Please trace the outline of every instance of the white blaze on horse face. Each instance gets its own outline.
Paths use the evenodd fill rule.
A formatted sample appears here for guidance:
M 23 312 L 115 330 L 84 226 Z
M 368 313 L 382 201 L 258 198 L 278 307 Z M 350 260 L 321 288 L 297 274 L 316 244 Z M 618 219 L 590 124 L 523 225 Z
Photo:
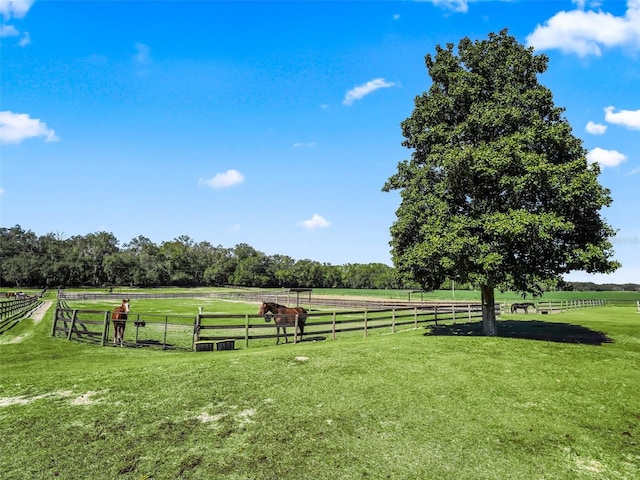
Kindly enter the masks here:
M 125 301 L 123 302 L 124 312 L 127 313 L 129 312 L 129 301 Z

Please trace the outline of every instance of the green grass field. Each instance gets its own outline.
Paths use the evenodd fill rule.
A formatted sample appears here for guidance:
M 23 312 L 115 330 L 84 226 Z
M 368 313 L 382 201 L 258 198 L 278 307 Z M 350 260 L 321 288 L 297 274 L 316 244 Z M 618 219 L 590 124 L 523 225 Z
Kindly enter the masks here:
M 215 479 L 640 479 L 640 316 L 632 305 L 592 308 L 551 315 L 504 315 L 499 327 L 505 336 L 491 339 L 476 335 L 477 325 L 461 324 L 434 329 L 424 328 L 368 337 L 351 336 L 332 341 L 261 347 L 235 351 L 197 352 L 105 348 L 50 337 L 52 310 L 39 322 L 27 318 L 0 338 L 0 479 L 114 479 Z M 192 314 L 193 302 L 169 301 L 162 307 L 178 314 Z M 237 303 L 232 308 L 243 312 L 256 306 Z

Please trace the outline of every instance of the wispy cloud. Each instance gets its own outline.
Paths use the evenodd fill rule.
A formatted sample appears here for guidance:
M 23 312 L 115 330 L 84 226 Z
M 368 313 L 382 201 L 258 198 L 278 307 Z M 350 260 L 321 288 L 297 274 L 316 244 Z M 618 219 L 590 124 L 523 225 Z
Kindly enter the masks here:
M 145 65 L 150 63 L 151 59 L 150 52 L 151 50 L 149 46 L 142 43 L 135 43 L 136 52 L 133 58 L 136 63 L 140 65 Z
M 615 150 L 607 150 L 597 147 L 588 152 L 587 159 L 589 163 L 597 163 L 604 167 L 614 167 L 619 165 L 627 159 L 627 156 Z
M 616 16 L 601 10 L 587 10 L 586 1 L 577 1 L 577 10 L 559 12 L 542 25 L 538 25 L 534 31 L 527 37 L 527 44 L 539 50 L 552 49 L 559 49 L 566 53 L 574 53 L 582 57 L 590 55 L 600 56 L 603 48 L 624 47 L 636 50 L 640 50 L 640 0 L 627 0 L 627 9 L 624 16 Z
M 330 222 L 329 222 L 324 218 L 320 215 L 316 214 L 312 214 L 314 215 L 309 219 L 301 222 L 298 224 L 303 228 L 308 230 L 312 230 L 320 228 L 325 228 L 330 226 Z
M 239 224 L 235 224 L 227 228 L 227 231 L 232 232 L 236 232 L 240 230 L 241 228 Z
M 0 0 L 0 13 L 4 19 L 19 18 L 24 18 L 35 1 L 36 0 Z
M 615 108 L 616 107 L 610 106 L 605 108 L 605 120 L 610 123 L 624 126 L 630 129 L 640 130 L 640 110 L 633 111 L 627 110 L 621 110 L 618 112 L 614 112 Z
M 309 148 L 314 146 L 317 144 L 314 142 L 297 142 L 293 144 L 294 149 L 295 148 Z
M 607 129 L 607 126 L 590 121 L 586 125 L 585 129 L 588 133 L 596 135 L 600 135 L 605 133 Z
M 0 16 L 2 16 L 3 23 L 0 26 L 0 38 L 11 37 L 21 37 L 18 43 L 19 46 L 23 47 L 27 45 L 31 42 L 29 33 L 27 32 L 22 33 L 15 26 L 8 23 L 24 18 L 33 4 L 35 0 L 0 0 Z
M 31 42 L 31 38 L 29 32 L 24 32 L 18 43 L 18 44 L 20 47 L 24 47 L 30 44 Z
M 423 1 L 427 1 L 432 3 L 436 6 L 452 11 L 464 13 L 468 11 L 468 3 L 475 0 L 421 0 Z
M 228 171 L 214 175 L 211 179 L 206 180 L 202 179 L 199 180 L 199 184 L 208 186 L 215 189 L 226 188 L 238 185 L 244 183 L 244 175 L 238 171 L 234 169 L 227 170 Z
M 40 120 L 31 118 L 28 114 L 21 114 L 3 110 L 0 114 L 0 143 L 7 144 L 18 144 L 27 139 L 37 137 L 44 137 L 46 142 L 58 141 L 59 139 L 53 130 L 48 128 L 46 124 Z
M 349 106 L 352 105 L 355 100 L 359 100 L 365 96 L 370 94 L 379 89 L 392 87 L 396 85 L 394 82 L 387 81 L 383 78 L 378 78 L 367 82 L 352 89 L 347 92 L 343 101 L 343 105 Z
M 626 176 L 630 176 L 640 174 L 640 168 L 636 168 L 627 173 Z
M 15 26 L 11 25 L 0 24 L 0 37 L 10 37 L 19 36 L 20 32 L 19 31 Z

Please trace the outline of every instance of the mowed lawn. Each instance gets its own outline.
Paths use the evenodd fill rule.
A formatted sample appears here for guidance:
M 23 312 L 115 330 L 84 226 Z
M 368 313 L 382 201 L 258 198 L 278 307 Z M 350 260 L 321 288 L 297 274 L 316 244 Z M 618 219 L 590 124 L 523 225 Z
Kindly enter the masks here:
M 0 338 L 0 478 L 141 479 L 640 479 L 640 315 L 631 306 L 593 308 L 552 315 L 505 315 L 501 326 L 509 337 L 487 338 L 476 336 L 474 326 L 458 325 L 454 328 L 408 330 L 364 338 L 354 336 L 325 341 L 216 352 L 183 352 L 143 349 L 104 348 L 49 337 L 52 311 L 39 323 L 27 319 Z

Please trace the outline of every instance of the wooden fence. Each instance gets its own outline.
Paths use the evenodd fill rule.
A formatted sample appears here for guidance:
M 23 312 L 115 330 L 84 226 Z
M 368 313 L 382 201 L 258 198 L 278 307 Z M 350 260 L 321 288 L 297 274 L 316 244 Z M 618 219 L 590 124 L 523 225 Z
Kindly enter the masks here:
M 34 295 L 18 299 L 12 299 L 0 302 L 0 335 L 18 323 L 23 316 L 39 305 L 40 301 L 38 295 Z
M 59 289 L 57 297 L 61 300 L 116 300 L 124 298 L 132 299 L 170 299 L 199 297 L 226 300 L 235 300 L 250 303 L 273 302 L 288 305 L 311 307 L 330 307 L 356 309 L 367 309 L 399 307 L 409 304 L 424 305 L 433 305 L 443 303 L 436 301 L 425 301 L 415 300 L 408 302 L 406 300 L 354 298 L 344 298 L 321 295 L 304 294 L 299 296 L 292 292 L 285 290 L 244 291 L 199 293 L 190 292 L 178 293 L 139 293 L 129 292 L 123 293 L 69 292 Z M 452 303 L 468 304 L 468 302 L 461 301 Z
M 164 315 L 141 313 L 129 313 L 124 341 L 125 346 L 138 347 L 152 346 L 167 349 L 180 349 L 189 350 L 203 344 L 217 345 L 220 341 L 226 345 L 238 343 L 247 348 L 251 345 L 267 345 L 276 339 L 275 323 L 265 321 L 265 317 L 255 314 L 240 315 L 199 313 L 195 316 Z M 385 329 L 392 334 L 402 328 L 416 328 L 430 323 L 468 321 L 481 318 L 482 310 L 480 304 L 440 304 L 432 305 L 394 307 L 387 309 L 312 312 L 308 314 L 303 340 L 315 340 L 336 339 L 338 335 L 362 333 L 366 338 L 373 331 Z M 110 345 L 111 311 L 72 309 L 62 300 L 56 307 L 52 327 L 51 336 L 94 343 L 104 346 Z M 292 318 L 285 339 L 296 342 L 300 340 L 294 333 L 295 318 Z
M 371 310 L 320 312 L 310 312 L 307 317 L 303 341 L 324 340 L 328 338 L 335 340 L 339 334 L 361 332 L 365 338 L 374 330 L 385 329 L 390 333 L 394 333 L 403 328 L 417 328 L 428 323 L 470 321 L 482 318 L 482 309 L 480 304 L 441 304 L 435 305 L 408 306 Z M 274 324 L 265 320 L 269 317 L 254 315 L 237 315 L 199 314 L 196 318 L 194 332 L 194 343 L 209 342 L 213 343 L 234 341 L 243 343 L 248 349 L 250 341 L 273 339 Z M 298 320 L 297 315 L 291 315 L 286 327 L 292 329 L 285 334 L 295 342 L 299 341 L 295 326 Z
M 592 307 L 602 306 L 606 305 L 606 300 L 565 300 L 561 301 L 550 301 L 546 302 L 544 301 L 536 302 L 535 306 L 536 310 L 536 313 L 548 314 L 553 313 L 558 313 L 569 310 Z

